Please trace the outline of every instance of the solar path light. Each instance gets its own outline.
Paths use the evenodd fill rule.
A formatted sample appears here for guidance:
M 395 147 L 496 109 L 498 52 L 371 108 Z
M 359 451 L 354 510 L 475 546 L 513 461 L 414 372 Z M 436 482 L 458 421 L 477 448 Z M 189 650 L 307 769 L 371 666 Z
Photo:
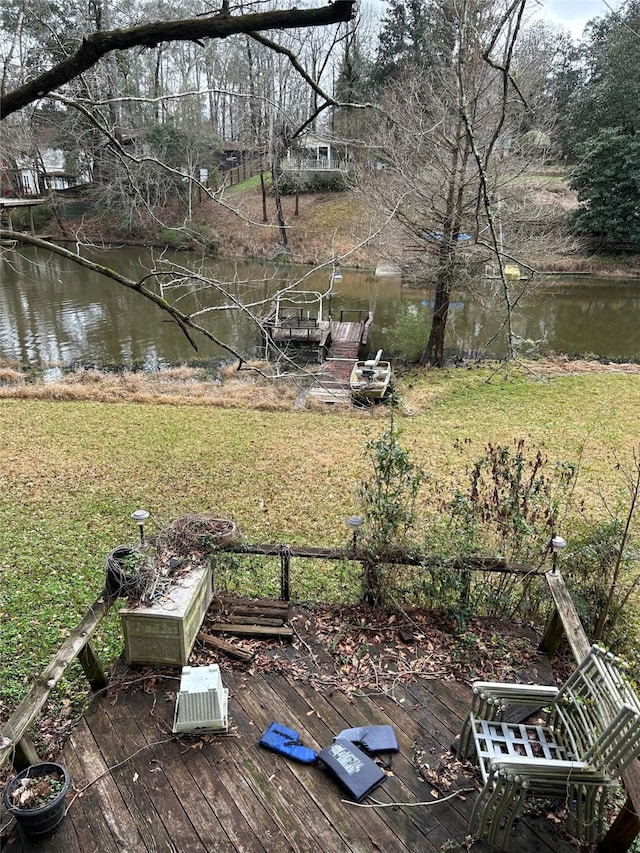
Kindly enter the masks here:
M 352 542 L 351 549 L 353 554 L 356 554 L 358 529 L 363 523 L 363 519 L 358 516 L 352 516 L 347 519 L 347 523 L 352 530 Z
M 140 545 L 144 546 L 145 542 L 144 533 L 144 523 L 149 516 L 149 512 L 145 510 L 141 509 L 137 509 L 131 514 L 131 518 L 135 521 L 139 528 L 140 541 Z
M 567 547 L 567 542 L 563 537 L 555 533 L 550 540 L 550 544 L 552 552 L 552 564 L 551 573 L 555 575 L 557 572 L 557 560 L 559 552 Z

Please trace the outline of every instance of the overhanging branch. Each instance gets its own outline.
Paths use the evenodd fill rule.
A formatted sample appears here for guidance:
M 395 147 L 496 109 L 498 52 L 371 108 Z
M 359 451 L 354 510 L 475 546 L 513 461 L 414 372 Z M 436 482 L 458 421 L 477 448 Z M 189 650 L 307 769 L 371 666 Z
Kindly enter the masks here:
M 96 64 L 102 57 L 115 50 L 128 50 L 134 47 L 152 48 L 163 42 L 182 41 L 194 41 L 207 38 L 221 38 L 240 33 L 248 34 L 267 30 L 290 29 L 329 25 L 348 21 L 353 17 L 355 0 L 337 0 L 322 8 L 277 10 L 234 16 L 214 15 L 210 17 L 161 22 L 154 22 L 123 29 L 95 33 L 83 40 L 77 51 L 66 59 L 21 87 L 9 93 L 0 100 L 0 120 L 69 82 Z
M 190 316 L 180 311 L 164 298 L 148 288 L 140 281 L 133 280 L 111 268 L 93 261 L 52 242 L 31 235 L 10 230 L 0 229 L 0 240 L 9 240 L 31 245 L 69 259 L 80 266 L 114 281 L 131 290 L 135 291 L 153 303 L 170 316 L 179 327 L 195 351 L 197 351 L 197 346 L 190 331 L 201 334 L 243 362 L 245 358 L 228 344 L 220 340 L 207 329 L 199 324 L 194 322 Z

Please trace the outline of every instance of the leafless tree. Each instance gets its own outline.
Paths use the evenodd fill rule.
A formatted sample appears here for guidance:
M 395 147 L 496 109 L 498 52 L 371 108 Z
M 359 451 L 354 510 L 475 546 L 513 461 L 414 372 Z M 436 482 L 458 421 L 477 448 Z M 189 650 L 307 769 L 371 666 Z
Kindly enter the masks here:
M 209 119 L 209 148 L 216 144 L 210 130 L 212 118 L 221 137 L 228 126 L 263 145 L 270 127 L 287 128 L 277 137 L 283 141 L 308 119 L 309 87 L 321 103 L 331 98 L 314 75 L 318 70 L 320 37 L 304 37 L 315 29 L 350 21 L 353 14 L 353 0 L 340 0 L 320 8 L 253 11 L 252 6 L 224 7 L 200 17 L 184 0 L 190 15 L 179 20 L 165 20 L 167 7 L 157 2 L 146 7 L 157 19 L 147 24 L 118 21 L 129 25 L 107 30 L 102 2 L 94 4 L 93 32 L 86 31 L 87 21 L 71 35 L 55 29 L 51 20 L 33 21 L 25 33 L 19 20 L 14 48 L 8 52 L 3 80 L 2 117 L 7 138 L 14 136 L 23 116 L 42 112 L 41 105 L 48 101 L 70 138 L 81 139 L 94 179 L 103 189 L 103 200 L 121 215 L 132 217 L 135 204 L 141 206 L 152 218 L 168 197 L 184 196 L 186 229 L 190 222 L 192 187 L 220 204 L 226 204 L 216 189 L 204 185 L 194 173 L 196 164 L 206 162 L 199 150 L 200 140 L 207 137 L 206 115 Z M 195 346 L 198 333 L 216 342 L 243 362 L 246 357 L 167 299 L 169 280 L 184 281 L 188 275 L 165 264 L 143 280 L 132 280 L 88 259 L 79 234 L 75 252 L 28 235 L 12 233 L 12 238 L 74 258 L 75 262 L 140 293 L 166 311 Z M 32 79 L 18 80 L 13 57 L 23 41 L 46 35 L 47 48 L 39 59 L 50 59 L 50 68 L 43 69 L 40 62 L 25 66 Z M 251 315 L 262 332 L 267 306 L 242 306 L 227 287 L 228 305 Z M 210 286 L 224 291 L 224 283 L 210 281 Z M 327 47 L 335 43 L 336 34 L 328 34 Z M 316 64 L 307 69 L 305 59 L 309 55 Z M 195 269 L 192 275 L 202 284 L 203 278 Z M 286 234 L 285 223 L 280 222 L 280 232 Z
M 518 156 L 517 143 L 522 115 L 530 109 L 520 76 L 514 75 L 514 51 L 521 29 L 526 0 L 466 0 L 456 5 L 450 21 L 452 50 L 450 60 L 405 73 L 386 87 L 382 101 L 388 120 L 379 123 L 373 137 L 377 145 L 378 171 L 366 174 L 362 183 L 387 209 L 398 206 L 397 220 L 403 227 L 405 256 L 398 259 L 419 269 L 417 274 L 433 285 L 435 295 L 430 329 L 420 356 L 421 363 L 440 367 L 445 361 L 444 346 L 452 289 L 475 279 L 491 258 L 501 287 L 505 339 L 509 356 L 514 356 L 513 312 L 524 291 L 518 282 L 515 287 L 504 271 L 519 250 L 507 205 L 515 187 L 522 187 L 522 175 L 532 160 Z

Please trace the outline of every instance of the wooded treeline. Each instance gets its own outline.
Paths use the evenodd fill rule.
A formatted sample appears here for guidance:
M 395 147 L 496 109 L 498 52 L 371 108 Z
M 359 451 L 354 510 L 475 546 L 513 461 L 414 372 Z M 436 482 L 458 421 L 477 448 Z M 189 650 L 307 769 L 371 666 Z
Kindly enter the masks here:
M 514 353 L 511 317 L 523 292 L 509 287 L 508 265 L 517 263 L 528 281 L 536 271 L 533 247 L 588 237 L 602 246 L 632 248 L 640 239 L 640 1 L 633 0 L 589 23 L 580 42 L 538 21 L 530 0 L 387 0 L 380 20 L 366 3 L 356 12 L 347 0 L 317 9 L 280 9 L 277 3 L 212 7 L 193 0 L 170 5 L 137 0 L 32 4 L 9 0 L 2 10 L 3 193 L 22 192 L 25 173 L 48 175 L 47 150 L 62 152 L 64 178 L 91 182 L 94 207 L 125 233 L 163 219 L 177 202 L 184 227 L 191 223 L 193 186 L 217 199 L 217 169 L 259 156 L 271 172 L 280 241 L 286 248 L 287 232 L 279 201 L 280 163 L 287 152 L 328 160 L 335 154 L 349 164 L 350 180 L 400 227 L 417 252 L 413 271 L 435 290 L 431 328 L 418 356 L 423 364 L 442 365 L 450 294 L 490 263 L 499 282 L 508 354 Z M 582 203 L 575 215 L 559 217 L 524 178 L 559 164 Z

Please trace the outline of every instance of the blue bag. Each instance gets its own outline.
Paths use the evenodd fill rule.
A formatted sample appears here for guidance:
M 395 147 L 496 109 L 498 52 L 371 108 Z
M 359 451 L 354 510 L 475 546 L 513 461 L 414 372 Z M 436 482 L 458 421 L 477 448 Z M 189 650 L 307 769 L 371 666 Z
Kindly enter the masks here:
M 306 746 L 302 745 L 299 734 L 295 731 L 273 721 L 260 738 L 259 744 L 264 747 L 293 759 L 301 763 L 309 764 L 315 762 L 318 756 L 316 751 Z

